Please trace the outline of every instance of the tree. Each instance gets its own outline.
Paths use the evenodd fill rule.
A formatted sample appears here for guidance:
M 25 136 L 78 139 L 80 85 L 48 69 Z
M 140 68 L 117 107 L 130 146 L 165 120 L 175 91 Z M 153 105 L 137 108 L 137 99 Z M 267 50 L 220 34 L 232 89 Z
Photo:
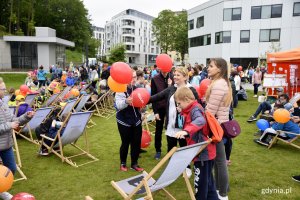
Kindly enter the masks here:
M 97 53 L 97 51 L 101 43 L 100 41 L 94 38 L 89 38 L 88 44 L 89 48 L 89 57 L 97 57 L 95 56 Z
M 175 30 L 174 45 L 174 50 L 178 51 L 181 55 L 182 61 L 184 61 L 184 56 L 187 52 L 188 54 L 188 36 L 187 17 L 187 12 L 185 11 L 183 11 L 181 12 L 175 16 L 175 22 L 176 20 L 175 26 L 176 32 Z
M 177 31 L 175 28 L 175 14 L 173 11 L 169 10 L 164 10 L 159 13 L 159 14 L 157 18 L 156 18 L 152 21 L 153 27 L 153 32 L 156 38 L 156 41 L 160 46 L 163 52 L 165 53 L 174 49 L 174 40 L 175 32 Z
M 110 64 L 114 63 L 115 62 L 124 62 L 125 60 L 125 46 L 122 44 L 118 44 L 120 45 L 117 45 L 113 48 L 110 50 L 109 63 Z

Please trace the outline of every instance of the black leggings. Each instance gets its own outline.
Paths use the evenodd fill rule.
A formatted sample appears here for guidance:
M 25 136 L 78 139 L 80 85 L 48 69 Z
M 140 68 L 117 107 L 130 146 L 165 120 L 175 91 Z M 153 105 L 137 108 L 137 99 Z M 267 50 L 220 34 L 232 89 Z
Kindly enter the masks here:
M 140 151 L 141 143 L 142 132 L 142 128 L 141 124 L 135 127 L 135 126 L 128 127 L 117 123 L 119 132 L 120 133 L 121 141 L 120 154 L 120 158 L 121 164 L 126 164 L 127 156 L 129 148 L 129 144 L 130 145 L 131 153 L 131 165 L 135 165 L 138 164 L 138 159 Z
M 179 142 L 179 146 L 182 147 L 187 146 L 187 144 L 186 139 L 178 139 L 174 137 L 167 136 L 168 149 L 168 153 L 173 147 L 176 147 L 178 142 Z

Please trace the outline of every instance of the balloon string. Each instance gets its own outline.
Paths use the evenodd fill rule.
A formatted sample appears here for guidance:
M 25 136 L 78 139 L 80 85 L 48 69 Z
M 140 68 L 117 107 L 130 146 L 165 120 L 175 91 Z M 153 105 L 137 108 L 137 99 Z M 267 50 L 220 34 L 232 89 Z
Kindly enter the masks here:
M 137 115 L 135 111 L 135 109 L 133 105 L 133 101 L 132 100 L 131 105 L 133 108 L 133 112 L 134 110 L 135 117 L 137 117 Z M 131 91 L 132 89 L 131 93 L 132 95 L 133 90 L 133 86 L 131 82 Z

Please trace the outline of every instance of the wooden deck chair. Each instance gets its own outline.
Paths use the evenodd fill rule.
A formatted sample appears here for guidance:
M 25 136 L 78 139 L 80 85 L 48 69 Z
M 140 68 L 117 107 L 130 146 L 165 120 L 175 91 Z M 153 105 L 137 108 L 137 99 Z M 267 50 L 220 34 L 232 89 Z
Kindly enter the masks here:
M 300 140 L 300 136 L 299 132 L 298 134 L 290 132 L 279 130 L 278 129 L 276 136 L 273 137 L 268 147 L 269 150 L 275 143 L 277 143 L 278 140 L 283 142 L 287 144 L 297 148 L 300 149 L 300 145 L 298 145 L 297 146 L 296 141 L 299 142 Z M 290 134 L 295 135 L 295 137 L 291 139 L 286 140 L 278 137 L 278 136 L 283 133 L 287 133 Z
M 34 130 L 44 121 L 51 112 L 53 108 L 52 107 L 48 107 L 46 108 L 40 108 L 35 111 L 36 112 L 32 119 L 26 124 L 18 131 L 15 131 L 15 133 L 28 141 L 33 143 L 39 145 L 38 141 L 36 140 L 34 140 L 32 132 Z
M 2 100 L 3 100 L 4 105 L 5 104 L 9 104 L 8 103 L 11 97 L 11 95 L 5 95 Z
M 72 88 L 71 86 L 68 86 L 65 88 L 64 89 L 59 95 L 59 98 L 63 99 L 64 97 Z
M 88 89 L 91 84 L 87 84 L 83 86 L 80 90 L 80 92 L 88 90 L 87 89 L 87 87 Z
M 154 112 L 149 112 L 151 113 L 146 112 L 145 114 L 145 118 L 144 121 L 143 121 L 148 130 L 153 135 L 155 135 L 156 122 Z M 150 125 L 153 129 L 154 127 L 154 131 L 150 131 L 150 127 L 149 129 Z
M 33 107 L 34 101 L 35 103 L 35 96 L 36 98 L 37 94 L 27 94 L 24 101 L 25 101 L 25 104 L 26 102 L 29 106 Z
M 22 180 L 27 180 L 27 178 L 21 169 L 22 165 L 20 155 L 17 141 L 15 133 L 15 131 L 13 131 L 13 135 L 14 149 L 15 154 L 16 158 L 17 171 L 21 177 L 20 178 L 16 178 L 15 176 L 14 181 L 15 182 Z
M 43 106 L 44 107 L 49 107 L 50 106 L 54 103 L 55 103 L 58 98 L 60 93 L 56 93 L 56 94 L 51 95 L 47 100 Z
M 58 118 L 61 119 L 62 119 L 63 115 L 67 114 L 73 111 L 75 106 L 76 106 L 76 105 L 78 101 L 78 99 L 75 99 L 71 100 L 67 102 L 66 103 L 66 104 L 63 108 L 58 114 Z
M 107 92 L 103 94 L 99 97 L 97 101 L 94 102 L 88 110 L 89 111 L 94 111 L 94 115 L 108 119 L 113 115 L 110 111 L 109 113 L 105 107 L 106 104 L 105 103 L 107 96 L 111 94 L 110 91 L 107 91 Z
M 86 131 L 86 126 L 92 115 L 92 112 L 80 112 L 76 113 L 69 113 L 69 114 L 66 120 L 59 130 L 55 138 L 53 139 L 48 137 L 44 135 L 41 135 L 42 139 L 41 145 L 44 145 L 48 150 L 52 152 L 59 157 L 62 161 L 67 163 L 74 167 L 78 167 L 92 162 L 98 161 L 98 159 L 89 153 L 89 146 L 88 139 Z M 63 147 L 70 144 L 81 152 L 78 154 L 66 157 Z M 92 159 L 82 164 L 78 164 L 72 160 L 72 158 L 83 155 L 84 155 Z M 84 135 L 85 143 L 85 149 L 80 147 L 75 144 L 81 135 Z M 50 146 L 45 143 L 45 140 L 50 140 L 51 144 Z
M 145 195 L 142 199 L 153 199 L 152 193 L 159 190 L 163 190 L 169 198 L 175 200 L 175 198 L 164 188 L 172 184 L 182 173 L 185 180 L 191 199 L 195 199 L 194 195 L 193 190 L 185 172 L 186 167 L 188 166 L 195 156 L 199 154 L 211 141 L 208 141 L 180 148 L 175 147 L 170 151 L 166 155 L 152 170 L 148 173 L 144 171 L 143 173 L 133 177 L 116 182 L 115 181 L 111 181 L 112 186 L 120 193 L 123 198 L 127 200 L 131 199 L 135 195 Z M 167 161 L 168 163 L 166 167 L 160 176 L 157 181 L 153 179 L 153 176 Z
M 84 94 L 86 95 L 82 95 L 75 109 L 75 112 L 85 111 L 84 110 L 85 105 L 90 98 L 91 98 L 91 94 Z M 88 124 L 90 125 L 87 125 L 87 128 L 90 128 L 96 125 L 96 124 L 91 118 Z

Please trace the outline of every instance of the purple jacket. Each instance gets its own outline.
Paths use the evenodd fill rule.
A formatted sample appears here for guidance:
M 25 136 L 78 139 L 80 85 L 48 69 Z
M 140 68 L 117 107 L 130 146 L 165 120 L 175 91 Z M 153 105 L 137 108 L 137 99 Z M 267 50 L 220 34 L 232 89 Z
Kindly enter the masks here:
M 32 111 L 33 110 L 27 103 L 23 102 L 24 103 L 20 103 L 18 107 L 18 110 L 17 117 L 19 117 L 25 113 L 29 111 Z

